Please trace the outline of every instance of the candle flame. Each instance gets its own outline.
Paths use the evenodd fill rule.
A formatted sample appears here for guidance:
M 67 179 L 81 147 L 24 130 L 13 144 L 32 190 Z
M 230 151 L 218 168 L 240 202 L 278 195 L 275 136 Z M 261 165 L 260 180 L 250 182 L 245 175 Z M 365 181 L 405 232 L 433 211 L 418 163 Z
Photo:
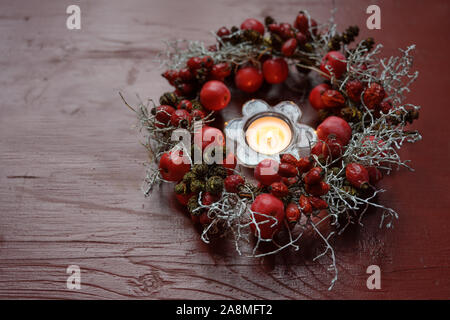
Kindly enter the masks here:
M 273 131 L 271 130 L 269 131 L 268 132 L 266 137 L 267 143 L 267 145 L 271 148 L 273 148 L 273 137 L 274 139 Z

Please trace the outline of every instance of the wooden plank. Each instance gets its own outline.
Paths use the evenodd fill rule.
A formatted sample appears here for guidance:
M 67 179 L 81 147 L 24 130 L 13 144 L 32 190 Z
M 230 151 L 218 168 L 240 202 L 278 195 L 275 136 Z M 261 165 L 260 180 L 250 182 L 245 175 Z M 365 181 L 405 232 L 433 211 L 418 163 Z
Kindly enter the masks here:
M 337 2 L 339 25 L 360 24 L 364 36 L 373 36 L 385 44 L 387 53 L 394 53 L 396 47 L 415 42 L 418 47 L 416 62 L 421 75 L 410 97 L 412 102 L 423 105 L 421 120 L 414 126 L 424 132 L 425 140 L 401 152 L 403 156 L 412 160 L 417 171 L 413 174 L 402 171 L 384 180 L 383 185 L 389 192 L 380 196 L 380 201 L 397 209 L 402 217 L 393 232 L 378 231 L 379 211 L 369 215 L 362 231 L 352 230 L 336 243 L 340 279 L 331 293 L 327 290 L 331 275 L 327 270 L 328 261 L 324 259 L 317 265 L 307 256 L 290 251 L 270 258 L 254 259 L 238 256 L 229 242 L 208 246 L 200 241 L 198 232 L 175 202 L 169 185 L 162 186 L 161 192 L 145 199 L 139 189 L 144 172 L 145 150 L 138 144 L 135 117 L 122 104 L 118 96 L 121 89 L 132 102 L 136 92 L 144 98 L 156 98 L 170 88 L 159 75 L 161 71 L 152 60 L 163 47 L 162 40 L 181 38 L 210 40 L 208 32 L 223 25 L 238 24 L 246 17 L 263 17 L 267 13 L 290 22 L 298 9 L 306 8 L 319 20 L 327 19 L 332 6 L 330 1 L 307 1 L 278 5 L 272 1 L 220 2 L 188 1 L 78 1 L 82 11 L 82 31 L 70 31 L 65 28 L 65 4 L 47 0 L 37 3 L 18 0 L 1 2 L 0 9 L 0 81 L 3 93 L 0 105 L 0 298 L 100 299 L 131 298 L 172 299 L 325 299 L 345 298 L 412 299 L 450 298 L 449 196 L 446 190 L 449 177 L 447 142 L 441 140 L 449 133 L 447 100 L 442 93 L 447 89 L 441 67 L 446 65 L 449 43 L 441 31 L 449 29 L 447 1 L 434 1 L 423 11 L 423 2 L 382 3 L 383 20 L 382 31 L 369 31 L 364 28 L 366 1 Z M 382 271 L 382 291 L 371 291 L 366 288 L 366 267 L 371 264 L 379 264 Z M 73 264 L 80 265 L 82 272 L 82 290 L 72 291 L 66 289 L 66 267 Z M 238 97 L 222 116 L 228 118 L 239 114 L 239 105 L 246 97 Z M 410 17 L 420 13 L 428 23 L 417 23 Z M 312 110 L 305 106 L 307 121 L 313 121 Z M 443 50 L 434 50 L 436 42 L 442 44 Z

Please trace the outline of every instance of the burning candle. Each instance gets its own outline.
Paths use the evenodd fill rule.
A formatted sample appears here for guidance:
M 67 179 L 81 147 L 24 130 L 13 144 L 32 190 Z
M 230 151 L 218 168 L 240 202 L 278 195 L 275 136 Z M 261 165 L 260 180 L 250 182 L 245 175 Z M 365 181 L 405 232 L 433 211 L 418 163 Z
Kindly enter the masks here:
M 286 149 L 290 144 L 292 140 L 292 130 L 289 124 L 281 118 L 273 116 L 263 116 L 253 121 L 249 124 L 245 134 L 247 143 L 253 150 L 262 154 L 271 155 L 279 153 Z
M 309 155 L 311 146 L 317 141 L 317 137 L 313 128 L 299 122 L 302 113 L 300 108 L 295 103 L 288 101 L 283 101 L 273 107 L 269 106 L 264 100 L 253 99 L 245 103 L 242 108 L 243 117 L 230 120 L 225 127 L 225 133 L 227 137 L 227 151 L 228 149 L 228 141 L 232 142 L 231 147 L 236 143 L 235 155 L 241 165 L 248 167 L 254 167 L 263 160 L 268 158 L 279 161 L 281 153 L 287 153 L 291 154 L 297 158 L 304 157 Z

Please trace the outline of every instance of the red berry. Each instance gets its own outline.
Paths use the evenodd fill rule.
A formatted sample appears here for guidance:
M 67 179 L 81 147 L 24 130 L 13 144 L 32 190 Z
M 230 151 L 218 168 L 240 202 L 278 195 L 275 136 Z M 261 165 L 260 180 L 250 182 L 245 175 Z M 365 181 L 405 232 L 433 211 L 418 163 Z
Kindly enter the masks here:
M 207 225 L 211 223 L 212 221 L 212 219 L 208 216 L 207 212 L 202 212 L 200 216 L 199 217 L 199 223 L 202 225 Z
M 187 82 L 193 79 L 193 75 L 191 71 L 187 68 L 184 68 L 179 71 L 179 76 L 183 81 Z
M 304 34 L 309 34 L 309 20 L 307 16 L 302 12 L 300 12 L 297 16 L 295 21 L 294 23 L 294 27 Z M 316 25 L 315 21 L 312 18 L 311 20 L 311 26 L 312 26 Z
M 351 100 L 355 102 L 359 102 L 361 98 L 361 94 L 364 89 L 364 87 L 362 83 L 358 80 L 353 80 L 346 83 L 346 91 L 348 96 Z
M 178 105 L 177 104 L 177 109 L 185 109 L 189 112 L 193 111 L 192 110 L 192 104 L 190 100 L 184 99 L 183 100 L 182 99 Z
M 275 182 L 271 184 L 269 188 L 271 194 L 275 196 L 275 197 L 282 198 L 288 195 L 289 193 L 288 187 L 282 182 Z
M 262 35 L 264 35 L 265 29 L 263 24 L 259 21 L 255 19 L 251 18 L 248 19 L 247 19 L 241 24 L 240 28 L 243 30 L 252 30 L 256 31 Z
M 328 208 L 328 205 L 326 201 L 318 197 L 311 196 L 313 197 L 309 197 L 309 200 L 312 206 L 315 210 L 322 210 Z
M 175 79 L 178 78 L 179 74 L 176 70 L 167 70 L 161 75 L 172 85 L 176 84 L 175 83 Z
M 218 63 L 220 64 L 216 64 L 212 67 L 210 75 L 215 79 L 218 80 L 222 80 L 229 76 L 231 73 L 231 68 L 229 64 L 227 63 Z
M 202 63 L 202 59 L 199 57 L 192 57 L 187 61 L 187 65 L 190 70 L 192 71 L 196 70 L 200 68 Z
M 186 206 L 190 198 L 195 195 L 194 193 L 191 193 L 187 194 L 175 194 L 176 198 L 181 205 Z
M 318 85 L 312 89 L 309 95 L 309 101 L 312 107 L 318 110 L 326 108 L 326 106 L 322 100 L 321 97 L 324 92 L 329 89 L 331 89 L 331 86 L 327 84 L 320 84 Z
M 183 95 L 189 95 L 194 92 L 195 88 L 195 86 L 191 83 L 183 83 L 179 85 L 178 84 L 177 89 L 179 89 Z
M 281 23 L 280 26 L 280 34 L 283 39 L 287 39 L 295 37 L 295 34 L 293 29 L 292 28 L 291 24 L 287 23 Z
M 281 154 L 280 161 L 282 163 L 286 163 L 291 164 L 295 166 L 299 165 L 298 164 L 298 160 L 291 154 L 283 154 L 282 156 Z
M 155 125 L 156 127 L 161 128 L 167 126 L 170 121 L 172 115 L 175 111 L 175 109 L 171 106 L 166 105 L 163 105 L 156 107 L 155 120 L 156 120 Z
M 279 165 L 278 174 L 282 176 L 283 177 L 293 177 L 297 176 L 298 172 L 296 166 L 292 164 L 286 163 L 280 163 Z
M 263 82 L 263 77 L 262 72 L 258 69 L 254 67 L 245 67 L 238 70 L 235 76 L 235 83 L 237 88 L 245 92 L 251 93 L 257 91 L 261 86 Z
M 334 116 L 330 116 L 323 121 L 317 128 L 316 132 L 319 139 L 325 142 L 330 136 L 336 138 L 341 144 L 343 146 L 347 145 L 351 137 L 352 130 L 349 124 L 343 119 L 339 117 Z
M 212 80 L 205 83 L 202 88 L 200 92 L 200 100 L 203 106 L 207 109 L 213 111 L 217 111 L 222 109 L 226 107 L 231 99 L 231 95 L 229 90 L 223 82 L 215 80 Z
M 278 162 L 272 159 L 264 159 L 255 167 L 254 172 L 254 176 L 256 180 L 257 180 L 264 185 L 268 186 L 274 182 L 277 182 L 281 180 L 281 176 L 278 174 L 279 164 Z
M 215 202 L 219 200 L 219 197 L 216 195 L 211 194 L 213 193 L 208 192 L 204 192 L 202 195 L 202 204 L 208 206 L 209 206 Z
M 313 164 L 311 158 L 309 157 L 303 157 L 299 159 L 297 163 L 297 167 L 300 174 L 304 173 L 311 169 Z
M 308 171 L 304 177 L 304 182 L 307 184 L 314 184 L 319 183 L 322 179 L 323 175 L 323 171 L 321 167 L 314 167 Z
M 227 192 L 236 193 L 239 191 L 239 187 L 243 185 L 244 185 L 245 181 L 243 177 L 239 175 L 229 175 L 231 176 L 227 176 L 224 181 L 224 185 L 225 189 Z
M 332 136 L 330 136 L 323 144 L 323 148 L 322 153 L 325 157 L 330 156 L 334 159 L 335 159 L 341 156 L 343 152 L 343 148 L 339 140 Z
M 309 200 L 309 198 L 304 195 L 301 195 L 299 198 L 299 204 L 300 208 L 303 213 L 303 214 L 307 215 L 311 213 L 312 211 L 312 206 Z
M 323 181 L 318 182 L 320 183 L 314 184 L 308 184 L 305 186 L 305 190 L 309 193 L 314 196 L 321 196 L 327 194 L 330 189 L 330 185 Z
M 297 176 L 295 177 L 282 177 L 281 181 L 285 184 L 285 185 L 290 186 L 298 182 L 298 180 L 299 180 Z
M 346 166 L 346 177 L 350 184 L 357 188 L 362 188 L 366 186 L 369 182 L 369 175 L 365 167 L 357 163 L 351 163 Z
M 297 42 L 299 46 L 302 46 L 306 44 L 307 42 L 307 38 L 305 34 L 301 32 L 297 32 L 296 37 Z
M 365 91 L 363 95 L 364 104 L 366 105 L 368 109 L 375 109 L 383 100 L 385 96 L 385 91 L 383 87 L 380 84 L 376 83 L 372 83 Z
M 180 127 L 186 127 L 190 124 L 191 120 L 191 116 L 187 110 L 183 109 L 177 109 L 171 116 L 171 124 L 176 127 L 182 126 Z
M 269 31 L 276 34 L 280 34 L 281 32 L 281 26 L 275 23 L 271 24 L 269 24 L 268 27 Z
M 191 111 L 191 115 L 192 119 L 197 121 L 202 119 L 206 117 L 206 113 L 203 111 L 199 109 L 195 109 Z
M 321 96 L 322 101 L 324 105 L 328 108 L 342 107 L 345 103 L 345 99 L 344 97 L 339 91 L 335 90 L 326 90 Z
M 374 185 L 383 178 L 383 174 L 382 173 L 378 168 L 374 167 L 368 167 L 366 169 L 369 175 L 369 180 L 372 185 Z
M 163 179 L 169 181 L 179 181 L 183 178 L 184 174 L 190 170 L 191 165 L 188 157 L 184 155 L 182 151 L 178 151 L 176 152 L 172 152 L 164 153 L 161 158 L 159 162 L 159 171 Z
M 254 213 L 253 217 L 254 219 L 250 226 L 255 235 L 267 240 L 272 238 L 275 233 L 281 228 L 285 213 L 284 208 L 283 202 L 274 196 L 270 194 L 259 194 L 255 199 L 251 207 L 251 209 Z M 266 217 L 270 216 L 274 218 Z
M 204 56 L 201 61 L 201 66 L 208 69 L 212 67 L 214 65 L 214 61 L 212 57 L 210 56 Z
M 289 38 L 282 46 L 281 51 L 284 56 L 289 57 L 293 55 L 297 47 L 297 40 L 294 38 Z
M 231 33 L 229 29 L 225 27 L 221 27 L 217 32 L 218 33 L 216 33 L 218 37 L 222 38 L 222 37 L 230 35 L 230 33 Z
M 321 140 L 317 141 L 315 145 L 311 148 L 311 155 L 316 155 L 319 159 L 322 158 L 327 158 L 327 155 L 323 154 L 323 146 L 324 144 Z
M 275 84 L 281 83 L 285 81 L 288 76 L 289 70 L 288 66 L 285 60 L 281 58 L 273 58 L 266 60 L 263 64 L 263 72 L 264 78 L 268 83 Z
M 380 103 L 380 111 L 385 114 L 389 113 L 389 111 L 393 108 L 392 104 L 390 100 L 385 100 Z
M 298 205 L 295 203 L 289 203 L 287 206 L 285 213 L 286 220 L 290 223 L 293 224 L 297 223 L 300 220 L 301 212 Z
M 330 79 L 332 74 L 333 75 L 338 79 L 346 72 L 347 64 L 345 60 L 345 56 L 341 53 L 338 51 L 330 51 L 323 59 L 321 64 L 320 66 L 320 70 L 325 73 Z

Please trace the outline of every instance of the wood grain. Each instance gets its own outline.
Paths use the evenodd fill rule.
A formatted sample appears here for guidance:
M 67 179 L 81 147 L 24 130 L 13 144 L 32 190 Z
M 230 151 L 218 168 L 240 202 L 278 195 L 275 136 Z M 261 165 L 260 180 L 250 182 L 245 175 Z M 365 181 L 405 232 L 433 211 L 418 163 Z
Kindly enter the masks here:
M 135 117 L 122 104 L 117 93 L 121 89 L 132 102 L 136 92 L 144 98 L 155 98 L 170 88 L 159 75 L 161 71 L 152 61 L 163 46 L 162 40 L 182 38 L 212 41 L 208 32 L 223 25 L 238 24 L 246 17 L 261 18 L 269 13 L 280 20 L 291 21 L 296 10 L 307 9 L 319 20 L 327 20 L 334 1 L 199 1 L 77 1 L 82 10 L 82 30 L 69 32 L 65 26 L 67 1 L 32 1 L 16 0 L 0 2 L 0 81 L 3 94 L 0 105 L 0 298 L 91 299 L 283 299 L 450 299 L 449 173 L 448 112 L 448 38 L 444 32 L 450 28 L 448 1 L 378 1 L 382 11 L 382 31 L 369 31 L 364 28 L 368 1 L 336 1 L 337 21 L 341 27 L 353 24 L 362 26 L 362 36 L 372 36 L 385 45 L 385 54 L 391 54 L 411 43 L 417 43 L 416 66 L 421 75 L 409 97 L 411 102 L 422 105 L 421 119 L 413 126 L 424 133 L 424 141 L 402 150 L 402 156 L 411 159 L 416 173 L 401 171 L 382 181 L 388 192 L 380 197 L 380 201 L 397 209 L 401 217 L 393 231 L 378 230 L 379 212 L 374 212 L 365 219 L 365 228 L 351 230 L 336 242 L 340 280 L 332 291 L 327 290 L 331 275 L 327 270 L 327 259 L 314 264 L 307 255 L 291 252 L 264 259 L 252 259 L 238 256 L 229 242 L 208 246 L 200 241 L 198 232 L 175 202 L 169 185 L 162 186 L 161 191 L 146 199 L 140 191 L 147 152 L 138 144 Z M 371 263 L 380 265 L 382 272 L 382 290 L 371 291 L 366 288 L 366 269 Z M 82 289 L 73 291 L 66 289 L 66 267 L 74 263 L 82 269 Z M 239 97 L 224 115 L 224 119 L 238 113 Z M 308 120 L 313 112 L 306 106 Z

